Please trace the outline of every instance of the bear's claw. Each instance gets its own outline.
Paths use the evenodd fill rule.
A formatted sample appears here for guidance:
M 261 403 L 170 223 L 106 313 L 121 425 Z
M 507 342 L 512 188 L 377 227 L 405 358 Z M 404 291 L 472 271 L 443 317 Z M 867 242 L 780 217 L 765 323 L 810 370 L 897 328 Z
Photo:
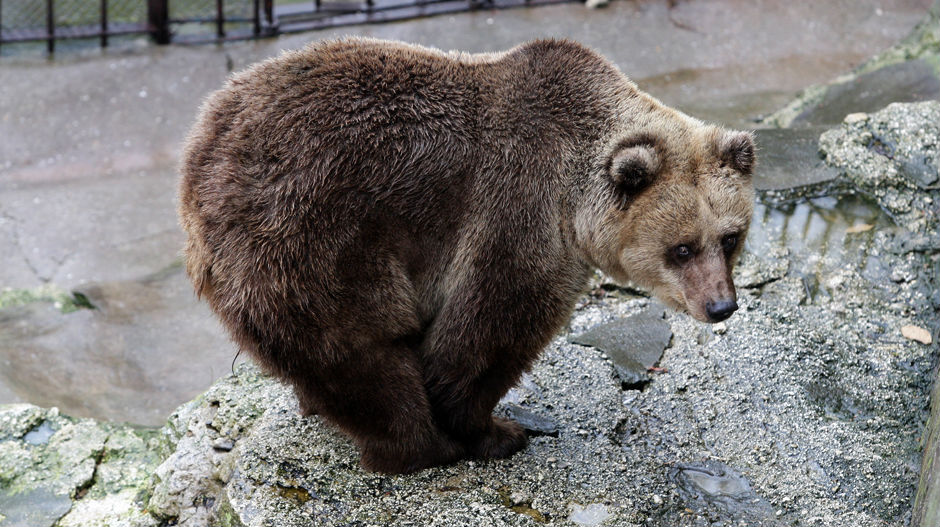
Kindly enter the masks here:
M 500 418 L 493 418 L 493 423 L 488 433 L 482 437 L 472 449 L 473 456 L 482 459 L 493 459 L 506 458 L 523 449 L 527 445 L 528 440 L 524 430 L 520 425 L 511 420 Z

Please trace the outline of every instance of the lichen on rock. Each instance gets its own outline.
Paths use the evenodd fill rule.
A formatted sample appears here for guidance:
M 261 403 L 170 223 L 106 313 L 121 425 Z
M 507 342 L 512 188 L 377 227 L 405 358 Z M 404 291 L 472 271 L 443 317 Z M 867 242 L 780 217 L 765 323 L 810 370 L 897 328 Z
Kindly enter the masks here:
M 928 101 L 908 104 L 895 103 L 876 113 L 856 116 L 839 126 L 822 134 L 820 138 L 820 149 L 827 163 L 840 169 L 843 175 L 859 190 L 875 199 L 900 225 L 913 232 L 935 236 L 940 218 L 940 203 L 935 199 L 940 185 L 940 146 L 937 141 L 940 136 L 940 101 Z
M 148 527 L 157 525 L 157 521 L 144 510 L 151 474 L 159 459 L 159 436 L 154 430 L 61 416 L 55 408 L 44 409 L 24 404 L 0 406 L 0 513 L 4 516 L 0 525 L 61 526 L 84 526 Z

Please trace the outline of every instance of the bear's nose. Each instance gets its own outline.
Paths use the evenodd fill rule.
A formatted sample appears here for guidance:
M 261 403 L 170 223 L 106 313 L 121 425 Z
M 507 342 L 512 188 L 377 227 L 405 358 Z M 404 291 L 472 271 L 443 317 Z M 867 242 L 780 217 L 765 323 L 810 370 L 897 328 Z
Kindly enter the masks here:
M 718 322 L 722 321 L 730 317 L 733 312 L 737 310 L 738 306 L 734 300 L 725 300 L 721 301 L 713 302 L 710 301 L 706 303 L 706 311 L 708 315 L 713 321 Z

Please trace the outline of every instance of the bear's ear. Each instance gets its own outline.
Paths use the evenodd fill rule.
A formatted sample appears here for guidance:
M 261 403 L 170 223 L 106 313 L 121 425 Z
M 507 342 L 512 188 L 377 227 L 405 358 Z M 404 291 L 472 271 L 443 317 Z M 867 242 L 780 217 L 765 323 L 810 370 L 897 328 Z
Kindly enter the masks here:
M 654 145 L 648 142 L 642 142 L 621 145 L 614 153 L 608 163 L 608 174 L 619 190 L 632 194 L 641 190 L 651 183 L 660 168 L 660 157 Z
M 746 176 L 750 176 L 752 174 L 755 162 L 755 147 L 752 134 L 748 132 L 730 131 L 721 135 L 717 143 L 718 156 L 723 165 L 730 167 Z

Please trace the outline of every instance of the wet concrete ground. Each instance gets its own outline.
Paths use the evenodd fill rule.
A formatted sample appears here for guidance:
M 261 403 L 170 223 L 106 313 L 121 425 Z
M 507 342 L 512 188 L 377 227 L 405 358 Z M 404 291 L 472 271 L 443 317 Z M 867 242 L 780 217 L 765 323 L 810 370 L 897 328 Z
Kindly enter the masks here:
M 804 86 L 828 80 L 906 35 L 929 7 L 929 0 L 786 2 L 732 0 L 675 2 L 621 0 L 602 10 L 589 10 L 577 4 L 499 12 L 480 12 L 376 26 L 349 28 L 220 46 L 112 49 L 90 55 L 61 53 L 51 62 L 26 53 L 0 58 L 0 289 L 22 290 L 50 284 L 64 290 L 82 290 L 99 309 L 62 315 L 47 304 L 0 309 L 0 403 L 21 401 L 60 406 L 65 413 L 149 424 L 161 423 L 170 410 L 201 391 L 229 368 L 235 351 L 206 308 L 191 297 L 177 261 L 183 237 L 176 223 L 175 202 L 178 149 L 204 95 L 221 84 L 228 72 L 315 39 L 351 34 L 406 40 L 447 49 L 492 52 L 535 37 L 568 37 L 603 51 L 645 90 L 699 117 L 744 127 L 779 107 Z

